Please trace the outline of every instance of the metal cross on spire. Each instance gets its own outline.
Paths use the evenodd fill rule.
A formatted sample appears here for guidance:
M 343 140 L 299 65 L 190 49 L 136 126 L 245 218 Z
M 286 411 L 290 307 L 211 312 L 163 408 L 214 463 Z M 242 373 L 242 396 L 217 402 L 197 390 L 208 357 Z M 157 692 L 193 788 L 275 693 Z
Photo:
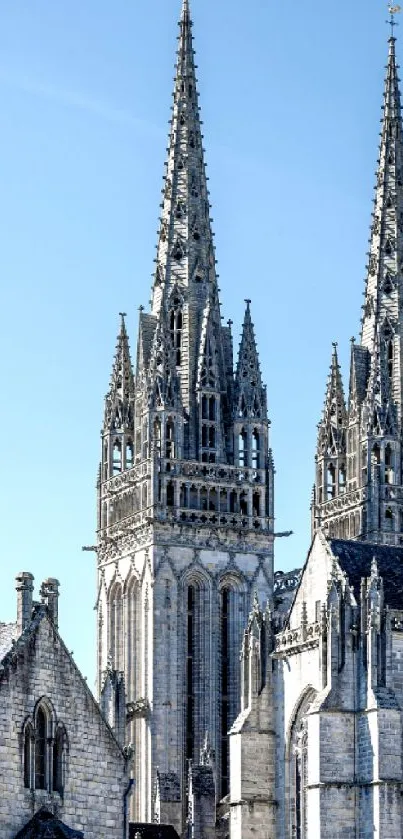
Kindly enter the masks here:
M 391 29 L 391 37 L 394 37 L 394 29 L 398 24 L 396 20 L 395 19 L 395 15 L 401 12 L 401 6 L 399 5 L 389 5 L 388 7 L 388 11 L 390 15 L 389 21 L 385 21 L 390 25 Z

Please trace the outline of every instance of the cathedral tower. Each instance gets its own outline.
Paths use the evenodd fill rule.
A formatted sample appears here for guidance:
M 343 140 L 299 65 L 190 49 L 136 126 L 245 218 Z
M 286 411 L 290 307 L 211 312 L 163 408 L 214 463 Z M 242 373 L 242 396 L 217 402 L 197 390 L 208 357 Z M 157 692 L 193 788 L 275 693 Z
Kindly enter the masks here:
M 395 51 L 395 37 L 389 37 L 389 51 L 384 95 L 382 125 L 371 232 L 364 306 L 359 344 L 352 340 L 348 407 L 345 406 L 342 381 L 335 348 L 333 357 L 323 416 L 319 428 L 316 462 L 316 478 L 312 508 L 313 532 L 320 525 L 328 536 L 397 545 L 403 542 L 402 422 L 403 394 L 403 140 L 400 96 Z
M 183 0 L 168 154 L 165 173 L 151 311 L 140 311 L 134 374 L 123 314 L 102 430 L 102 458 L 98 488 L 98 681 L 100 694 L 111 671 L 123 672 L 126 692 L 126 742 L 135 745 L 135 817 L 146 822 L 153 818 L 154 786 L 158 775 L 158 807 L 161 820 L 173 823 L 181 834 L 186 818 L 186 783 L 189 761 L 197 766 L 207 732 L 218 800 L 228 792 L 229 759 L 227 733 L 239 710 L 239 655 L 243 631 L 255 591 L 262 600 L 271 597 L 273 570 L 273 463 L 269 447 L 266 390 L 262 382 L 249 301 L 247 301 L 239 354 L 234 374 L 231 326 L 222 324 L 198 100 L 190 12 L 187 0 Z

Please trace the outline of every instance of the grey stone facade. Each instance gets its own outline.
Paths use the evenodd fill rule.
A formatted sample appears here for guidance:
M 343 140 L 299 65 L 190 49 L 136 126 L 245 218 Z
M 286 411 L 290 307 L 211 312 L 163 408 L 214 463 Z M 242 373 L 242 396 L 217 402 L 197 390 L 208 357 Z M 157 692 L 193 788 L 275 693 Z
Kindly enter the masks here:
M 128 783 L 125 758 L 120 747 L 57 630 L 57 604 L 58 582 L 52 579 L 46 581 L 41 588 L 42 603 L 32 603 L 33 576 L 24 572 L 17 579 L 17 622 L 12 624 L 0 624 L 0 834 L 3 839 L 13 839 L 38 810 L 45 808 L 86 839 L 120 839 L 123 835 L 123 818 L 124 796 Z
M 133 371 L 123 314 L 109 392 L 106 396 L 99 481 L 98 604 L 98 680 L 100 696 L 108 692 L 107 706 L 112 707 L 110 669 L 124 673 L 127 721 L 126 742 L 134 743 L 136 787 L 132 815 L 136 821 L 169 820 L 181 835 L 189 816 L 189 799 L 198 800 L 211 830 L 210 805 L 199 784 L 206 773 L 200 757 L 207 732 L 214 755 L 215 800 L 228 793 L 229 773 L 228 730 L 239 712 L 240 683 L 238 658 L 244 628 L 255 589 L 263 602 L 273 589 L 274 468 L 270 450 L 266 390 L 262 382 L 249 301 L 247 301 L 239 353 L 234 371 L 231 324 L 222 325 L 200 119 L 189 6 L 184 0 L 180 24 L 178 55 L 151 311 L 140 311 L 136 363 Z

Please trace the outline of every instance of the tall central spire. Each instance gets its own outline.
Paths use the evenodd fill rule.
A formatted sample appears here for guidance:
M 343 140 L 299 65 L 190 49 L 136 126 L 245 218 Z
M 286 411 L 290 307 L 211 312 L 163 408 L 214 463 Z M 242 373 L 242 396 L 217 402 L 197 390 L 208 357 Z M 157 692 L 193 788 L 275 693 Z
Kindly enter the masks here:
M 188 289 L 189 303 L 196 299 L 201 303 L 207 300 L 211 284 L 215 285 L 215 266 L 209 210 L 209 203 L 203 150 L 192 33 L 192 25 L 188 0 L 183 0 L 173 100 L 173 111 L 164 183 L 162 209 L 153 292 L 152 311 L 155 316 L 159 314 L 162 301 L 175 286 Z

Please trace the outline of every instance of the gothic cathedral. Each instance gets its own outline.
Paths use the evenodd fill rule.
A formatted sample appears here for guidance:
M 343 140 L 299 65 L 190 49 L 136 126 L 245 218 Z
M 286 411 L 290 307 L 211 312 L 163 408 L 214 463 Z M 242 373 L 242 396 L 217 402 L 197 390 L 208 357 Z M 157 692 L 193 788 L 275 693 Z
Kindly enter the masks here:
M 115 684 L 115 704 L 124 703 L 122 729 L 135 750 L 135 800 L 132 815 L 140 821 L 153 821 L 156 783 L 160 791 L 161 821 L 169 821 L 182 834 L 185 816 L 188 765 L 199 765 L 204 747 L 213 763 L 216 791 L 219 799 L 229 792 L 229 757 L 228 732 L 240 709 L 239 654 L 247 618 L 255 591 L 262 602 L 270 598 L 273 582 L 273 463 L 270 449 L 266 390 L 262 380 L 249 302 L 247 301 L 238 359 L 234 371 L 231 323 L 222 324 L 195 70 L 192 28 L 188 0 L 183 0 L 168 154 L 164 178 L 157 256 L 150 311 L 140 310 L 136 358 L 133 370 L 123 314 L 104 416 L 98 492 L 98 691 L 104 691 L 108 673 L 121 673 L 121 693 Z

